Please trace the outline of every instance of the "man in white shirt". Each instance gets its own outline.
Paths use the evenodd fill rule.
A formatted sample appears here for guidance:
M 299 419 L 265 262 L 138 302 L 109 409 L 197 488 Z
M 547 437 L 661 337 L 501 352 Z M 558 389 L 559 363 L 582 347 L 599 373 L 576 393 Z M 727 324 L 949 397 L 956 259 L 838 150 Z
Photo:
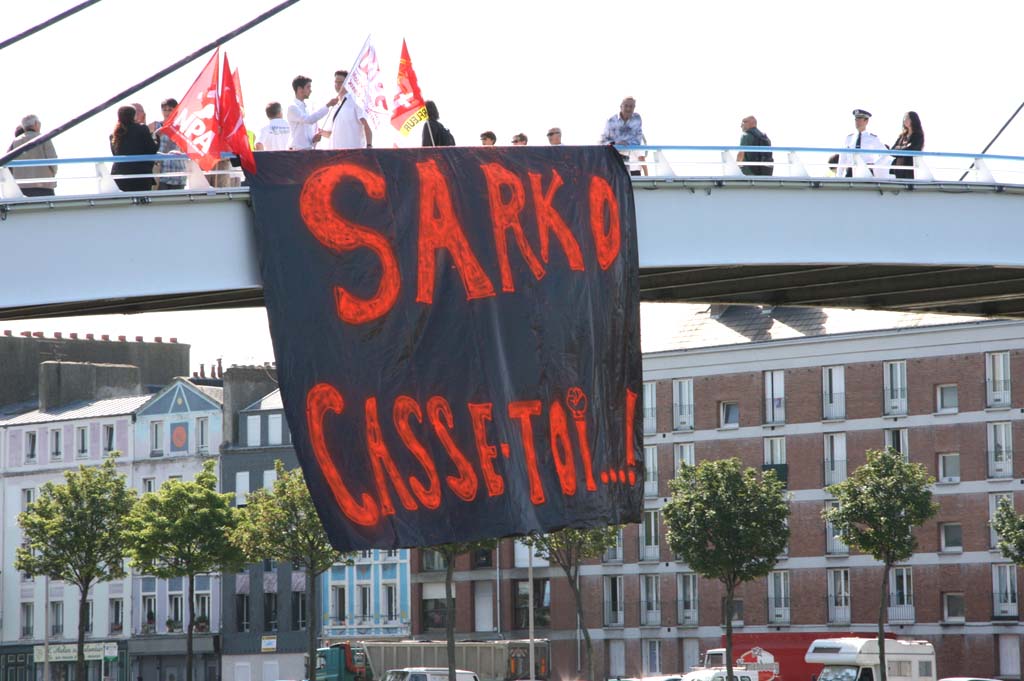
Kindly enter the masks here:
M 272 102 L 266 107 L 265 112 L 269 120 L 268 124 L 259 131 L 255 147 L 256 151 L 275 151 L 288 150 L 291 134 L 291 126 L 284 120 L 282 107 L 279 102 Z
M 330 138 L 331 148 L 337 149 L 367 148 L 372 146 L 372 130 L 367 121 L 365 113 L 352 96 L 342 90 L 344 82 L 348 75 L 348 71 L 340 70 L 335 72 L 334 84 L 336 92 L 341 99 L 340 104 L 332 111 L 327 124 L 328 130 L 323 131 L 323 136 Z
M 311 79 L 300 75 L 293 79 L 292 85 L 296 100 L 288 107 L 287 118 L 291 133 L 289 143 L 289 148 L 295 150 L 303 150 L 312 149 L 322 136 L 316 129 L 316 124 L 318 120 L 327 114 L 328 108 L 335 105 L 338 101 L 337 97 L 330 99 L 326 105 L 311 113 L 307 109 L 305 101 L 311 95 Z
M 887 149 L 884 143 L 874 134 L 865 130 L 872 113 L 862 109 L 856 109 L 852 111 L 855 121 L 856 131 L 847 136 L 844 143 L 844 148 L 851 149 L 876 149 L 883 150 Z M 867 165 L 878 164 L 879 167 L 871 168 L 872 173 L 878 177 L 889 177 L 889 170 L 882 161 L 887 156 L 883 154 L 855 154 L 845 153 L 840 155 L 838 162 L 838 168 L 836 176 L 841 178 L 854 176 L 853 168 L 856 164 L 856 156 L 860 158 Z

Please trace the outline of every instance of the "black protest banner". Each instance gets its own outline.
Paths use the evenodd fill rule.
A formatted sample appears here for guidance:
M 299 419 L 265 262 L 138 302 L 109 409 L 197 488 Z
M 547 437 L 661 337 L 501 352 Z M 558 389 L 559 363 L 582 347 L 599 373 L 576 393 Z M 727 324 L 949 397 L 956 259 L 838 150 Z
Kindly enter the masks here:
M 614 149 L 601 147 L 466 148 L 257 153 L 258 173 L 249 176 L 267 308 L 288 424 L 306 479 L 332 542 L 341 550 L 421 546 L 558 529 L 640 521 L 642 501 L 641 363 L 636 225 L 630 178 Z

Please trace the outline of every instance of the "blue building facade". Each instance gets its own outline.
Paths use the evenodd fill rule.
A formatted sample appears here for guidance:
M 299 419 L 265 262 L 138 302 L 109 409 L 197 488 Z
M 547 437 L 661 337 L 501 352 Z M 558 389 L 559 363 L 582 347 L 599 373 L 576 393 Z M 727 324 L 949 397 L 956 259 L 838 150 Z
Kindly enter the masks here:
M 390 550 L 375 550 L 357 552 L 351 556 L 351 564 L 337 564 L 324 574 L 321 592 L 323 596 L 323 637 L 328 640 L 374 637 L 408 637 L 411 633 L 409 560 L 410 554 L 408 549 Z

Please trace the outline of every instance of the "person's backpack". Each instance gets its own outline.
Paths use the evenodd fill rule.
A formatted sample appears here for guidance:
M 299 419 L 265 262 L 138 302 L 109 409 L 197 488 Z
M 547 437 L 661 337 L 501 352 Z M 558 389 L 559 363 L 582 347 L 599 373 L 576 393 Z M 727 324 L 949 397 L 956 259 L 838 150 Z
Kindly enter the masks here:
M 744 155 L 744 160 L 751 163 L 774 163 L 774 157 L 772 152 L 749 152 Z M 772 146 L 770 138 L 757 128 L 753 128 L 750 132 L 754 135 L 754 146 L 764 146 L 768 147 Z M 754 174 L 765 175 L 772 175 L 774 166 L 766 165 L 764 166 L 754 167 Z

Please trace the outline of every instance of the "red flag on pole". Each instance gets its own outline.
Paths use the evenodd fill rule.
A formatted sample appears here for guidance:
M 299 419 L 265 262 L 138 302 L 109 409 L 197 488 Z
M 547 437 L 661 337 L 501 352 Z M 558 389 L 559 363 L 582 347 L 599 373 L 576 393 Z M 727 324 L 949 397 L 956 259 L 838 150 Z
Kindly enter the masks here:
M 427 114 L 424 102 L 411 61 L 405 40 L 403 39 L 402 50 L 397 77 L 398 87 L 393 103 L 391 121 L 393 126 L 402 133 L 406 137 L 417 124 L 427 119 Z
M 243 121 L 241 89 L 234 73 L 230 70 L 228 58 L 225 53 L 224 62 L 224 68 L 219 101 L 219 114 L 218 118 L 223 148 L 238 155 L 245 170 L 251 173 L 256 172 L 255 160 L 249 144 L 248 135 Z
M 219 48 L 214 53 L 200 75 L 179 103 L 178 107 L 165 120 L 165 125 L 158 131 L 169 137 L 192 159 L 205 171 L 210 171 L 220 158 L 221 146 L 219 138 L 218 108 L 217 104 L 218 96 Z

